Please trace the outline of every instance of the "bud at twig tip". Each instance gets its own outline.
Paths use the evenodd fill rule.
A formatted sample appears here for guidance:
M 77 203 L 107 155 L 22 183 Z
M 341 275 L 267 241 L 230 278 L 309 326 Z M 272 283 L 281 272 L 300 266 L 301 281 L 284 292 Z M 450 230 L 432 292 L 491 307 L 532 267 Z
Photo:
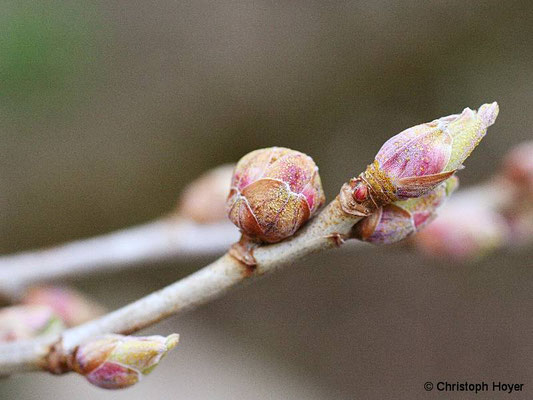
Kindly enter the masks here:
M 364 173 L 353 179 L 341 189 L 340 200 L 345 212 L 359 216 L 367 216 L 379 207 L 400 200 L 419 197 L 429 192 L 456 172 L 485 135 L 488 127 L 494 123 L 499 111 L 498 103 L 483 104 L 477 112 L 466 107 L 461 114 L 452 115 L 407 129 L 388 140 L 378 152 L 373 163 L 369 165 Z
M 165 344 L 168 350 L 170 350 L 174 348 L 178 345 L 179 341 L 179 334 L 174 333 L 168 336 L 167 336 Z
M 90 383 L 105 389 L 122 389 L 133 385 L 139 381 L 143 375 L 149 374 L 166 354 L 178 344 L 180 335 L 172 334 L 167 337 L 157 336 L 140 337 L 117 335 L 108 335 L 88 341 L 77 349 L 72 365 L 72 369 L 85 377 Z
M 499 106 L 497 102 L 495 102 L 488 104 L 484 104 L 479 108 L 478 113 L 480 117 L 484 123 L 486 127 L 488 127 L 494 124 L 497 117 L 499 113 Z

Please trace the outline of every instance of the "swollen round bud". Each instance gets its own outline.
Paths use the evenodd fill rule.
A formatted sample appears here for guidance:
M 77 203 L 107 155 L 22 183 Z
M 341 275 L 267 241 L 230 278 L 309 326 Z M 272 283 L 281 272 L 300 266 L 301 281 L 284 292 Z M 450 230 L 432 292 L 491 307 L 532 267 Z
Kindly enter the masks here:
M 227 216 L 226 207 L 226 200 L 235 164 L 226 164 L 208 171 L 202 175 L 186 187 L 181 197 L 178 208 L 178 212 L 180 216 L 190 219 L 198 223 L 212 223 L 224 220 Z
M 343 186 L 341 193 L 341 204 L 347 213 L 360 216 L 367 216 L 379 207 L 401 200 L 418 197 L 427 193 L 451 176 L 462 164 L 485 135 L 488 127 L 494 123 L 499 111 L 498 104 L 495 102 L 490 104 L 483 104 L 477 112 L 467 108 L 460 114 L 445 117 L 407 129 L 388 140 L 378 152 L 373 163 L 367 167 L 366 171 Z
M 442 183 L 430 192 L 420 197 L 396 202 L 377 209 L 375 213 L 370 216 L 365 218 L 355 225 L 352 231 L 352 235 L 357 239 L 376 244 L 391 244 L 400 241 L 421 230 L 437 216 L 438 209 L 444 204 L 447 199 L 458 186 L 458 180 L 454 175 L 446 181 Z
M 314 215 L 325 202 L 325 198 L 318 172 L 318 168 L 312 158 L 300 152 L 285 148 L 273 147 L 251 152 L 242 158 L 236 166 L 232 177 L 230 193 L 227 202 L 230 220 L 248 237 L 252 239 L 270 243 L 278 242 L 293 235 L 306 221 Z
M 92 384 L 105 389 L 122 389 L 133 385 L 139 381 L 143 375 L 150 373 L 165 355 L 178 344 L 179 335 L 173 334 L 167 337 L 159 336 L 138 337 L 118 335 L 107 335 L 87 342 L 78 347 L 72 365 L 74 371 L 84 376 Z
M 90 320 L 104 313 L 104 309 L 98 304 L 82 295 L 82 294 L 72 289 L 65 287 L 40 286 L 31 288 L 26 292 L 22 300 L 23 304 L 44 305 L 50 307 L 56 314 L 60 316 L 67 326 L 74 326 Z
M 50 307 L 43 305 L 21 305 L 19 306 L 13 306 L 0 309 L 0 342 L 6 342 L 30 339 L 42 335 L 58 333 L 64 329 L 64 325 L 60 317 Z

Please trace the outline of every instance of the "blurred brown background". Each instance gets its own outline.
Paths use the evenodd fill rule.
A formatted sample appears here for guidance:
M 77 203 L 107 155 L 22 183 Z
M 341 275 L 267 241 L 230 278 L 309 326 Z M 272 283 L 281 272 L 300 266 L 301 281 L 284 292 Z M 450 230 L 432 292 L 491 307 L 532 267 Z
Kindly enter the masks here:
M 38 2 L 7 0 L 0 5 L 1 230 L 0 251 L 7 253 L 106 232 L 152 219 L 172 209 L 183 186 L 209 167 L 236 160 L 252 149 L 273 145 L 292 147 L 310 154 L 319 165 L 328 198 L 332 199 L 342 182 L 365 167 L 385 139 L 407 127 L 497 99 L 501 108 L 499 119 L 460 175 L 463 187 L 487 179 L 506 149 L 533 135 L 533 2 L 527 1 L 283 1 L 217 2 L 193 1 L 50 1 Z M 320 254 L 179 318 L 174 318 L 146 331 L 160 333 L 181 332 L 181 344 L 145 382 L 123 392 L 106 392 L 92 387 L 77 376 L 59 378 L 38 374 L 13 377 L 0 383 L 0 399 L 186 398 L 191 399 L 316 399 L 533 398 L 533 289 L 533 249 L 501 252 L 475 264 L 461 265 L 424 259 L 400 248 L 373 249 Z M 147 265 L 125 276 L 111 275 L 78 281 L 78 286 L 95 294 L 112 309 L 200 268 L 208 258 L 175 265 Z M 511 395 L 424 392 L 424 381 L 523 382 L 525 392 Z

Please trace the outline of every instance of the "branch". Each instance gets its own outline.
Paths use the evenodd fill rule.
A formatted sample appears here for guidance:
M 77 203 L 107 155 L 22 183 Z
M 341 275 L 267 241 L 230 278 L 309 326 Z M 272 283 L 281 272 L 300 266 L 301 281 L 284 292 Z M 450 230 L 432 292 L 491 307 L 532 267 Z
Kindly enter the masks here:
M 40 283 L 58 280 L 70 277 L 76 278 L 95 273 L 115 272 L 137 267 L 141 264 L 167 260 L 177 261 L 202 256 L 220 254 L 238 239 L 238 231 L 231 223 L 224 221 L 201 224 L 182 217 L 172 216 L 104 235 L 63 244 L 52 248 L 28 251 L 0 257 L 0 295 L 14 302 L 19 300 L 27 287 Z M 486 183 L 463 190 L 452 198 L 450 206 L 465 198 L 494 209 L 506 209 L 512 205 L 513 200 L 508 191 L 500 190 L 500 184 L 495 178 Z
M 96 237 L 75 241 L 51 248 L 28 251 L 0 257 L 0 295 L 14 302 L 19 300 L 27 287 L 40 283 L 58 280 L 70 277 L 76 278 L 95 273 L 115 272 L 133 268 L 141 264 L 167 260 L 178 261 L 196 257 L 221 254 L 240 237 L 238 231 L 230 222 L 223 221 L 201 224 L 182 217 L 169 216 L 155 221 Z M 464 198 L 479 205 L 483 204 L 493 209 L 506 209 L 512 206 L 513 199 L 509 191 L 500 190 L 500 182 L 495 178 L 486 183 L 463 190 L 452 198 L 450 205 L 461 202 Z
M 19 299 L 26 287 L 38 283 L 71 277 L 77 277 L 97 272 L 118 271 L 143 263 L 165 260 L 187 259 L 191 257 L 221 253 L 238 238 L 238 230 L 229 222 L 202 224 L 183 218 L 171 216 L 133 227 L 92 238 L 80 240 L 47 249 L 31 251 L 0 257 L 0 294 L 13 300 Z
M 79 344 L 92 337 L 107 333 L 121 333 L 128 334 L 153 324 L 170 315 L 183 312 L 218 297 L 230 288 L 246 281 L 253 277 L 265 275 L 310 253 L 336 247 L 342 242 L 341 237 L 350 235 L 351 227 L 362 218 L 345 213 L 342 209 L 338 197 L 295 236 L 287 241 L 255 249 L 254 256 L 257 263 L 254 267 L 247 266 L 227 254 L 202 269 L 179 281 L 94 321 L 66 330 L 60 336 L 54 335 L 31 341 L 0 345 L 0 375 L 16 372 L 37 370 L 45 368 L 58 372 L 68 370 L 68 359 Z
M 0 345 L 0 375 L 47 369 L 57 373 L 68 371 L 69 358 L 78 345 L 91 338 L 106 333 L 118 333 L 129 334 L 155 323 L 173 314 L 180 314 L 220 296 L 230 288 L 269 273 L 311 253 L 337 247 L 343 243 L 342 237 L 348 237 L 353 226 L 361 218 L 347 214 L 341 209 L 339 199 L 337 198 L 294 237 L 282 243 L 256 248 L 253 255 L 258 264 L 254 267 L 249 267 L 227 254 L 211 264 L 181 280 L 96 320 L 65 331 L 60 335 L 53 335 L 28 341 Z M 459 204 L 465 201 L 488 202 L 496 209 L 507 208 L 510 200 L 507 192 L 501 191 L 495 181 L 477 186 L 463 191 L 453 198 L 453 204 Z
M 497 103 L 483 105 L 477 113 L 467 108 L 459 115 L 450 116 L 404 131 L 386 142 L 367 169 L 357 177 L 344 184 L 338 196 L 321 212 L 294 236 L 285 235 L 286 231 L 292 233 L 294 223 L 302 224 L 301 216 L 310 217 L 311 205 L 321 204 L 323 197 L 319 177 L 310 174 L 312 186 L 301 182 L 306 195 L 292 192 L 293 179 L 301 174 L 292 174 L 294 168 L 278 163 L 272 155 L 281 149 L 273 148 L 267 152 L 254 152 L 242 159 L 241 169 L 237 166 L 232 187 L 234 203 L 229 217 L 244 231 L 273 242 L 288 238 L 276 244 L 252 244 L 250 238 L 231 248 L 230 252 L 208 266 L 181 280 L 103 317 L 63 332 L 59 335 L 52 335 L 35 340 L 0 346 L 0 374 L 43 369 L 56 373 L 71 372 L 77 347 L 90 339 L 106 333 L 131 333 L 150 325 L 172 314 L 183 312 L 219 296 L 232 287 L 256 277 L 262 276 L 313 252 L 336 247 L 352 236 L 354 225 L 363 218 L 382 211 L 392 203 L 401 203 L 404 208 L 401 217 L 416 225 L 409 211 L 415 212 L 422 207 L 432 207 L 433 193 L 446 182 L 461 165 L 484 135 L 488 126 L 493 124 L 498 112 Z M 265 161 L 267 165 L 277 165 L 269 173 L 286 180 L 256 174 Z M 279 228 L 284 234 L 280 238 L 271 228 Z M 376 219 L 377 225 L 370 227 L 376 230 L 380 222 Z

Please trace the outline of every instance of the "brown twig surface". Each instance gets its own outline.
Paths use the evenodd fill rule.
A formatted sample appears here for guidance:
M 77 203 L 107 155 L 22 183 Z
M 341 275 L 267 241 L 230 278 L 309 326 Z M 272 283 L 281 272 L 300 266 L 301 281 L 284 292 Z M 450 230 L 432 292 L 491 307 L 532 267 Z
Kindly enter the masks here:
M 221 221 L 216 223 L 200 224 L 188 219 L 170 216 L 144 224 L 92 238 L 75 241 L 47 249 L 34 250 L 0 257 L 0 296 L 16 301 L 23 293 L 25 288 L 34 284 L 98 273 L 127 269 L 143 263 L 165 260 L 183 260 L 198 256 L 220 254 L 239 238 L 238 230 L 228 221 Z
M 49 369 L 59 372 L 68 365 L 68 358 L 79 344 L 92 337 L 106 333 L 131 333 L 150 325 L 170 315 L 183 312 L 217 297 L 230 288 L 255 277 L 269 273 L 310 253 L 339 246 L 350 233 L 352 227 L 361 218 L 344 213 L 337 197 L 313 220 L 309 223 L 296 235 L 290 239 L 277 244 L 258 247 L 253 254 L 257 264 L 252 267 L 238 261 L 228 253 L 211 264 L 181 280 L 111 313 L 88 323 L 66 330 L 59 336 L 49 336 L 30 341 L 0 345 L 0 374 L 9 374 L 14 372 Z
M 279 243 L 267 245 L 246 245 L 252 242 L 242 241 L 219 259 L 196 272 L 164 288 L 104 316 L 57 334 L 26 341 L 0 345 L 0 375 L 23 371 L 46 370 L 56 373 L 69 372 L 72 367 L 72 359 L 79 345 L 90 339 L 106 333 L 116 333 L 129 334 L 151 325 L 170 315 L 184 312 L 219 296 L 231 288 L 249 280 L 272 272 L 311 253 L 337 247 L 352 236 L 352 228 L 357 222 L 373 213 L 378 208 L 396 200 L 394 187 L 387 174 L 378 174 L 382 182 L 391 184 L 370 185 L 372 196 L 358 196 L 360 185 L 369 185 L 363 178 L 366 172 L 342 186 L 341 193 L 313 219 L 293 236 Z M 50 266 L 41 276 L 33 271 L 32 263 L 38 261 L 30 254 L 15 256 L 11 259 L 25 260 L 26 265 L 9 286 L 4 288 L 13 291 L 33 282 L 71 274 L 76 275 L 83 271 L 94 271 L 98 262 L 108 261 L 108 265 L 126 266 L 132 262 L 186 253 L 187 247 L 184 243 L 194 243 L 191 249 L 205 251 L 215 248 L 208 235 L 213 234 L 225 242 L 229 237 L 221 232 L 215 232 L 210 228 L 203 232 L 190 233 L 199 227 L 167 219 L 109 235 L 60 247 L 41 254 L 52 254 L 62 253 L 72 264 L 69 269 L 67 261 L 59 267 Z M 499 195 L 498 187 L 489 184 L 472 191 L 471 196 L 479 196 L 480 201 L 493 201 L 496 209 L 509 200 Z M 426 194 L 420 188 L 427 184 L 427 190 L 433 190 L 432 182 L 417 176 L 408 181 L 416 182 L 417 194 L 409 197 L 417 197 Z M 497 112 L 497 103 L 481 106 L 480 111 L 494 111 L 488 124 L 482 116 L 481 120 L 486 123 L 485 129 L 493 123 Z M 93 254 L 86 254 L 87 248 L 97 250 L 100 245 L 103 250 L 113 248 L 115 252 L 108 252 L 105 259 Z M 447 177 L 450 171 L 455 172 L 455 168 L 437 175 L 427 175 L 437 184 Z M 78 265 L 71 255 L 77 253 L 84 256 L 84 262 Z M 7 271 L 3 277 L 0 271 L 0 283 L 9 281 Z M 373 201 L 377 195 L 380 200 L 378 205 Z M 478 135 L 479 126 L 472 132 Z M 451 120 L 447 117 L 442 120 L 447 123 Z M 414 190 L 400 179 L 399 182 Z M 455 159 L 456 164 L 464 161 Z M 467 108 L 464 113 L 473 112 Z

